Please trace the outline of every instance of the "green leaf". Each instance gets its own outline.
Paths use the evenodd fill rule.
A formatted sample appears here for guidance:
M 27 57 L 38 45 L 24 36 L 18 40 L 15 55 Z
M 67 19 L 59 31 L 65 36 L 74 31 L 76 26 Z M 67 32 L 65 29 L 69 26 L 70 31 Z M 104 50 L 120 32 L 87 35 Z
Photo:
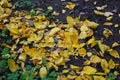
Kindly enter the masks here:
M 113 80 L 117 78 L 116 74 L 115 76 L 114 73 L 110 73 L 105 77 L 106 79 L 107 80 Z
M 53 78 L 47 77 L 46 78 L 42 78 L 42 80 L 57 80 L 57 78 Z
M 48 66 L 48 65 L 47 61 L 45 57 L 42 57 L 42 64 L 43 62 L 44 66 Z
M 7 44 L 11 44 L 12 42 L 11 38 L 10 40 L 9 38 L 6 42 Z
M 7 60 L 1 60 L 0 63 L 0 68 L 3 69 L 7 70 L 8 66 Z
M 11 73 L 7 74 L 7 80 L 18 80 L 19 74 L 18 72 L 13 72 L 15 73 Z
M 2 31 L 0 35 L 3 37 L 7 37 L 8 35 L 8 31 L 6 30 L 2 30 Z
M 27 75 L 25 74 L 23 74 L 20 76 L 20 80 L 26 80 Z
M 6 47 L 2 50 L 2 53 L 0 54 L 8 54 L 10 49 Z
M 48 76 L 53 77 L 57 77 L 59 73 L 59 72 L 52 71 L 51 74 L 50 72 Z

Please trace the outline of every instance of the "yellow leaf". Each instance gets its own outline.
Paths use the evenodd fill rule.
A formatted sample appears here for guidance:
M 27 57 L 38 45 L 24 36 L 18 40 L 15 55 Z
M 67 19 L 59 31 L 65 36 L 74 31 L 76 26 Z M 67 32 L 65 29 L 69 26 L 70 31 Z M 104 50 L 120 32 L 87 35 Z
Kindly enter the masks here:
M 84 67 L 83 68 L 83 73 L 88 74 L 88 75 L 96 73 L 97 70 L 94 68 L 90 66 L 86 66 Z
M 18 34 L 19 30 L 18 32 L 18 25 L 14 23 L 9 23 L 11 24 L 7 24 L 6 26 L 9 31 L 14 34 Z
M 104 16 L 104 13 L 100 11 L 94 10 L 94 13 L 97 15 Z
M 83 57 L 86 56 L 86 49 L 84 48 L 82 48 L 78 50 L 79 55 Z
M 44 25 L 42 21 L 38 21 L 40 22 L 34 22 L 34 25 L 36 29 L 41 29 L 42 30 L 46 28 L 47 26 L 45 24 Z
M 67 80 L 66 76 L 64 75 L 60 75 L 59 79 L 62 80 Z
M 96 63 L 94 64 L 101 62 L 101 57 L 100 59 L 97 55 L 93 55 L 93 57 L 92 55 L 90 59 L 91 63 Z
M 74 80 L 77 76 L 68 74 L 67 76 L 68 80 L 71 79 L 69 80 Z
M 8 2 L 8 0 L 1 0 L 0 4 L 4 6 L 5 7 L 11 7 L 12 6 L 11 3 Z
M 108 63 L 109 67 L 109 69 L 114 69 L 115 67 L 115 63 L 111 58 Z
M 69 3 L 64 7 L 70 10 L 74 9 L 75 6 L 77 6 L 73 3 L 71 2 L 67 2 Z
M 13 59 L 9 59 L 11 60 L 8 60 L 8 65 L 11 72 L 13 72 L 17 71 L 18 67 L 18 66 Z
M 80 29 L 81 32 L 79 36 L 79 39 L 84 39 L 93 35 L 93 30 L 87 27 L 85 23 L 84 22 Z
M 110 30 L 105 28 L 103 32 L 103 35 L 107 38 L 108 38 L 112 35 L 113 35 L 112 31 L 110 31 Z
M 38 51 L 36 48 L 29 48 L 29 46 L 23 46 L 23 48 L 26 54 L 30 56 L 30 57 L 34 57 Z
M 60 28 L 56 27 L 54 28 L 50 31 L 49 36 L 52 36 L 61 30 Z
M 25 53 L 21 53 L 19 57 L 20 60 L 25 61 L 26 59 L 26 54 Z
M 40 78 L 45 78 L 46 77 L 48 73 L 46 67 L 44 67 L 44 66 L 40 68 L 39 74 Z
M 75 70 L 80 70 L 81 68 L 79 66 L 71 65 L 70 66 L 71 69 L 77 71 Z
M 30 34 L 30 37 L 26 40 L 31 41 L 37 41 L 37 35 L 35 33 L 31 33 L 33 34 Z
M 110 70 L 108 68 L 108 62 L 104 59 L 102 59 L 101 62 L 101 66 L 105 73 L 109 73 Z
M 108 50 L 109 48 L 110 50 L 110 47 L 104 44 L 103 44 L 99 41 L 98 40 L 98 45 L 103 54 L 104 54 L 104 52 Z
M 99 24 L 92 21 L 86 20 L 84 21 L 88 27 L 93 29 L 97 28 Z
M 110 49 L 108 51 L 110 55 L 114 57 L 115 58 L 120 58 L 119 54 L 116 50 Z
M 55 61 L 56 66 L 57 65 L 64 65 L 64 61 L 63 57 L 60 58 Z
M 68 70 L 62 70 L 62 73 L 68 73 L 70 71 Z
M 4 10 L 0 5 L 0 15 L 4 14 Z
M 71 16 L 67 16 L 67 18 L 66 19 L 69 26 L 69 27 L 73 27 L 74 23 L 75 25 L 75 21 Z
M 112 45 L 112 47 L 118 47 L 120 44 L 119 44 L 116 42 L 115 41 Z
M 93 76 L 94 80 L 106 80 L 104 77 L 100 76 Z
M 86 39 L 87 37 L 87 33 L 84 31 L 82 31 L 79 36 L 79 39 Z
M 78 45 L 78 33 L 76 29 L 72 28 L 69 29 L 70 35 L 70 37 L 72 44 L 73 47 L 78 47 L 79 43 Z
M 94 36 L 92 38 L 88 40 L 87 45 L 90 45 L 90 47 L 94 47 L 96 44 Z

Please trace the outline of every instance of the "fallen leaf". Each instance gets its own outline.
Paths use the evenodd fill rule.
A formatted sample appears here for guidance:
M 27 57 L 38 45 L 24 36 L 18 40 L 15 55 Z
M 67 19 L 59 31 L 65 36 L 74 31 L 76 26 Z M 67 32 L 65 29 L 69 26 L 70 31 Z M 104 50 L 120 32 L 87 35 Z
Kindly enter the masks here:
M 60 28 L 56 27 L 54 28 L 50 31 L 49 36 L 52 36 L 61 30 Z
M 101 62 L 101 58 L 96 55 L 92 55 L 90 59 L 91 64 L 92 63 L 96 63 L 94 64 Z
M 98 45 L 103 54 L 104 54 L 104 52 L 108 50 L 109 48 L 110 50 L 110 47 L 104 44 L 101 43 L 103 42 L 98 41 Z
M 9 59 L 11 60 L 8 60 L 8 63 L 9 69 L 12 73 L 13 72 L 17 71 L 18 67 L 18 66 L 13 59 Z
M 104 28 L 103 35 L 107 38 L 108 38 L 113 35 L 112 31 L 111 31 L 108 29 Z
M 94 80 L 107 80 L 102 76 L 93 76 Z
M 120 44 L 116 42 L 115 41 L 112 45 L 113 49 L 115 47 L 118 47 Z
M 40 78 L 45 78 L 47 76 L 48 72 L 46 68 L 46 66 L 45 68 L 44 66 L 40 68 L 39 74 Z
M 108 69 L 109 65 L 108 67 L 108 62 L 104 59 L 102 59 L 101 62 L 101 66 L 105 73 L 109 73 L 111 71 Z
M 84 67 L 83 68 L 83 73 L 86 74 L 90 75 L 96 73 L 98 71 L 96 69 L 90 66 L 86 66 Z
M 25 53 L 21 53 L 19 57 L 19 60 L 25 61 L 26 59 L 26 54 Z
M 93 29 L 97 28 L 99 24 L 92 21 L 90 21 L 86 19 L 84 22 L 86 23 L 88 27 Z
M 114 57 L 115 58 L 120 58 L 119 54 L 116 50 L 110 49 L 108 51 L 110 55 Z
M 104 12 L 98 11 L 99 10 L 94 10 L 94 13 L 97 15 L 104 16 Z
M 75 25 L 75 21 L 71 16 L 67 16 L 66 18 L 67 22 L 70 27 L 73 27 L 74 23 Z
M 109 67 L 109 69 L 114 69 L 115 67 L 115 63 L 111 58 L 108 63 Z
M 92 38 L 88 40 L 87 45 L 89 46 L 90 44 L 90 47 L 94 47 L 96 44 L 94 36 L 92 36 Z
M 82 48 L 78 50 L 79 56 L 85 57 L 86 56 L 86 52 L 87 52 L 85 48 Z
M 70 10 L 73 10 L 76 5 L 74 3 L 70 2 L 68 2 L 68 4 L 64 7 Z

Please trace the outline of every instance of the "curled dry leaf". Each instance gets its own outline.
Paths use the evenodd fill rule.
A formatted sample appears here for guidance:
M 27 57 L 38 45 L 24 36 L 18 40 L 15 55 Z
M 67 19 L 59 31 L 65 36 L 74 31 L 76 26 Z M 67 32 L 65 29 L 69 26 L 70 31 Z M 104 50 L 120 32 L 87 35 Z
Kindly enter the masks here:
M 104 12 L 98 11 L 99 10 L 94 10 L 94 13 L 97 15 L 104 16 Z
M 74 3 L 70 2 L 68 2 L 68 4 L 64 7 L 70 10 L 73 10 L 76 5 Z
M 98 27 L 99 24 L 92 21 L 86 20 L 82 23 L 85 24 L 90 28 L 94 29 Z
M 120 44 L 116 42 L 115 41 L 112 45 L 113 48 L 116 47 L 120 46 Z
M 108 29 L 105 28 L 103 32 L 103 35 L 107 38 L 108 38 L 113 35 L 112 31 Z

